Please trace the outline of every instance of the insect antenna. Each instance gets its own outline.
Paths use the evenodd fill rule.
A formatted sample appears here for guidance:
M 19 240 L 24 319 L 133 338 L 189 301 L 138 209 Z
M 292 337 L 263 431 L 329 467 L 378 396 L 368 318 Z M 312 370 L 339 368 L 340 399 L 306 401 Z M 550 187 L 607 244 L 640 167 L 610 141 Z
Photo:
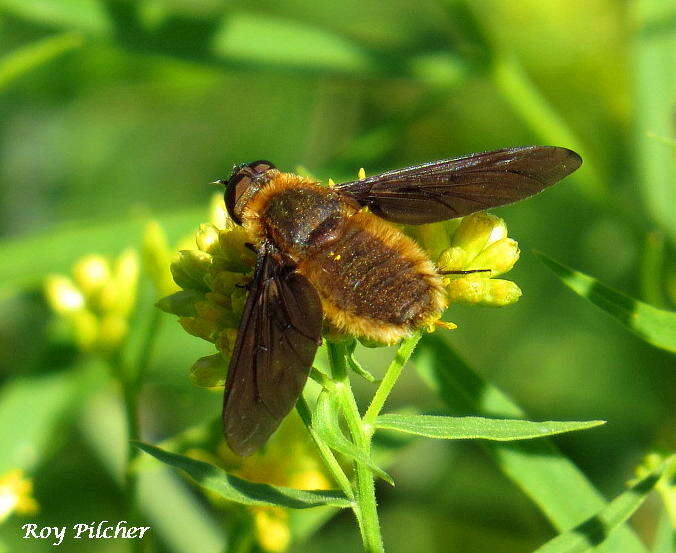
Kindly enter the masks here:
M 465 275 L 463 274 L 468 274 L 484 272 L 489 272 L 492 270 L 490 269 L 479 269 L 475 270 L 461 270 L 443 271 L 439 271 L 440 276 L 441 275 L 460 274 Z

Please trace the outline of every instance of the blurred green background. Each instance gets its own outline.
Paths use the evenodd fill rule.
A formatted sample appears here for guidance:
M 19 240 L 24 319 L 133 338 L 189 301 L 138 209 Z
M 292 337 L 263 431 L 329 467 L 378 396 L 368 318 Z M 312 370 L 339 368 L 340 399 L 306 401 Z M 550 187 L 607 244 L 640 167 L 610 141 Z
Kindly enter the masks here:
M 124 441 L 117 391 L 81 356 L 45 304 L 40 286 L 47 273 L 67 273 L 75 260 L 88 253 L 116 254 L 129 246 L 139 246 L 145 220 L 157 217 L 175 242 L 205 220 L 213 180 L 228 175 L 231 164 L 264 158 L 289 171 L 301 165 L 322 179 L 348 180 L 362 167 L 369 173 L 482 150 L 535 143 L 568 146 L 580 152 L 586 162 L 574 176 L 535 199 L 498 210 L 522 248 L 522 259 L 510 276 L 525 290 L 521 302 L 504 310 L 453 308 L 446 316 L 461 327 L 445 337 L 483 376 L 513 397 L 533 419 L 562 420 L 605 419 L 606 426 L 556 441 L 608 498 L 618 494 L 647 449 L 674 446 L 676 387 L 673 357 L 640 341 L 607 316 L 566 289 L 530 252 L 538 249 L 633 296 L 671 310 L 676 296 L 676 188 L 674 184 L 676 119 L 676 2 L 665 0 L 494 0 L 288 1 L 150 0 L 134 2 L 94 0 L 0 0 L 0 473 L 20 465 L 33 479 L 41 510 L 34 518 L 13 517 L 0 526 L 0 540 L 9 551 L 47 551 L 46 543 L 19 539 L 19 526 L 29 520 L 52 525 L 126 517 L 117 479 Z M 379 487 L 384 536 L 389 552 L 525 552 L 555 534 L 543 516 L 474 444 L 417 439 L 389 469 L 398 487 Z M 141 399 L 142 438 L 154 443 L 220 412 L 220 396 L 191 386 L 185 375 L 195 358 L 212 353 L 211 345 L 189 336 L 166 314 L 156 352 L 144 381 Z M 141 492 L 158 499 L 148 507 L 159 551 L 220 551 L 223 522 L 196 491 L 171 472 L 157 470 Z M 295 551 L 359 551 L 359 539 L 350 513 L 342 513 Z M 392 396 L 392 407 L 414 404 L 425 413 L 442 405 L 409 369 Z M 126 542 L 70 540 L 61 551 L 127 551 Z M 653 535 L 658 504 L 654 500 L 639 510 L 632 523 L 646 541 Z M 144 325 L 155 297 L 144 280 L 135 324 Z M 363 351 L 360 356 L 377 374 L 383 368 L 382 352 Z

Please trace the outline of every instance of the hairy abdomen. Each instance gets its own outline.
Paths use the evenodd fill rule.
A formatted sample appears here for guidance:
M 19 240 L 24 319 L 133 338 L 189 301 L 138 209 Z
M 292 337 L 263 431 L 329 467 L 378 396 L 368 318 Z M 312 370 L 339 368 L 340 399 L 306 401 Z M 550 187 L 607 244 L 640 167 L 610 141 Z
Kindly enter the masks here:
M 446 303 L 440 278 L 431 262 L 414 242 L 392 226 L 367 212 L 359 212 L 346 219 L 337 239 L 313 249 L 305 259 L 301 261 L 298 268 L 316 287 L 322 299 L 325 315 L 339 329 L 348 333 L 364 336 L 378 341 L 392 343 L 438 318 Z

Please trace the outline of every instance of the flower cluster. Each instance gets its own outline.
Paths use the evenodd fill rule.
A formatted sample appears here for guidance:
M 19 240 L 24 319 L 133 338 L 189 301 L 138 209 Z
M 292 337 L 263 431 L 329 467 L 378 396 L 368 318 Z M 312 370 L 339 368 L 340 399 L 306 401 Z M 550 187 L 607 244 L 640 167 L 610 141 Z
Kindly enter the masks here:
M 33 486 L 31 479 L 25 477 L 23 471 L 19 469 L 13 469 L 0 476 L 0 522 L 4 521 L 13 513 L 29 515 L 35 513 L 38 508 L 38 504 L 32 496 Z
M 137 252 L 132 249 L 128 249 L 112 262 L 100 255 L 89 255 L 79 260 L 75 265 L 72 272 L 72 278 L 64 275 L 50 275 L 45 282 L 45 295 L 52 309 L 69 322 L 74 332 L 75 339 L 82 350 L 108 353 L 118 348 L 127 336 L 128 330 L 128 320 L 136 301 L 139 270 L 139 262 Z
M 227 364 L 231 354 L 246 297 L 246 285 L 255 261 L 255 255 L 246 245 L 246 231 L 229 220 L 221 195 L 212 204 L 211 222 L 201 225 L 195 237 L 196 249 L 182 249 L 171 265 L 171 273 L 175 282 L 181 290 L 160 300 L 157 305 L 162 310 L 179 316 L 179 322 L 188 333 L 214 343 L 220 353 L 198 359 L 191 371 L 191 378 L 195 384 L 205 387 L 223 386 Z
M 476 270 L 483 271 L 461 275 L 449 275 L 446 282 L 447 294 L 450 302 L 494 306 L 503 306 L 516 302 L 522 294 L 520 288 L 512 281 L 492 278 L 510 271 L 519 258 L 520 252 L 517 242 L 507 236 L 507 229 L 503 220 L 491 214 L 480 212 L 464 217 L 452 236 L 449 247 L 442 251 L 437 261 L 437 265 L 440 271 L 469 271 Z

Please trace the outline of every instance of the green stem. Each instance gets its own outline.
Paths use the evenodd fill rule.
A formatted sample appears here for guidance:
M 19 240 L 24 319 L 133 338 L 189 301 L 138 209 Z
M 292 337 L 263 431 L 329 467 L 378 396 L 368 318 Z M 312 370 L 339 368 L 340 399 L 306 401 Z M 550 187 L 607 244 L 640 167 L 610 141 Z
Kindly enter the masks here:
M 363 418 L 363 422 L 367 427 L 369 436 L 372 435 L 372 426 L 380 413 L 388 397 L 402 372 L 404 366 L 411 356 L 421 337 L 421 332 L 417 333 L 403 341 L 398 349 L 395 357 L 389 366 Z
M 313 439 L 326 466 L 328 468 L 336 482 L 349 499 L 354 499 L 354 494 L 349 480 L 336 459 L 332 451 L 320 438 L 312 426 L 312 419 L 310 410 L 304 397 L 301 395 L 297 401 L 296 405 L 296 409 L 307 429 Z
M 126 508 L 129 518 L 132 523 L 140 521 L 137 502 L 137 492 L 138 482 L 136 473 L 134 469 L 134 464 L 139 452 L 130 442 L 139 439 L 138 398 L 138 391 L 131 376 L 132 372 L 122 358 L 121 352 L 116 352 L 110 360 L 111 372 L 118 380 L 122 389 L 122 396 L 124 407 L 127 436 L 128 441 L 124 477 L 124 485 Z M 137 553 L 141 551 L 143 546 L 141 540 L 131 540 L 130 545 L 131 551 Z
M 368 455 L 370 454 L 370 437 L 365 431 L 356 401 L 352 392 L 347 371 L 347 352 L 344 345 L 327 342 L 327 345 L 334 383 L 334 390 L 338 397 L 349 431 L 356 446 Z M 357 502 L 356 511 L 365 553 L 384 553 L 376 502 L 374 478 L 372 473 L 368 466 L 363 463 L 355 462 L 356 488 L 355 498 Z
M 640 277 L 641 295 L 646 302 L 658 307 L 665 307 L 664 296 L 662 292 L 662 275 L 664 261 L 665 239 L 663 234 L 658 231 L 650 231 L 645 238 L 640 267 Z
M 155 343 L 162 320 L 159 310 L 153 309 L 146 333 L 142 341 L 136 363 L 130 365 L 124 362 L 120 351 L 112 357 L 111 363 L 113 372 L 119 380 L 122 387 L 128 444 L 124 479 L 124 483 L 127 505 L 127 510 L 132 521 L 140 521 L 141 516 L 138 508 L 137 497 L 138 481 L 135 464 L 140 452 L 137 448 L 131 445 L 131 440 L 140 440 L 140 429 L 138 413 L 138 398 L 141 386 L 141 379 L 152 358 Z M 130 544 L 132 552 L 141 552 L 143 548 L 142 540 L 132 540 Z

